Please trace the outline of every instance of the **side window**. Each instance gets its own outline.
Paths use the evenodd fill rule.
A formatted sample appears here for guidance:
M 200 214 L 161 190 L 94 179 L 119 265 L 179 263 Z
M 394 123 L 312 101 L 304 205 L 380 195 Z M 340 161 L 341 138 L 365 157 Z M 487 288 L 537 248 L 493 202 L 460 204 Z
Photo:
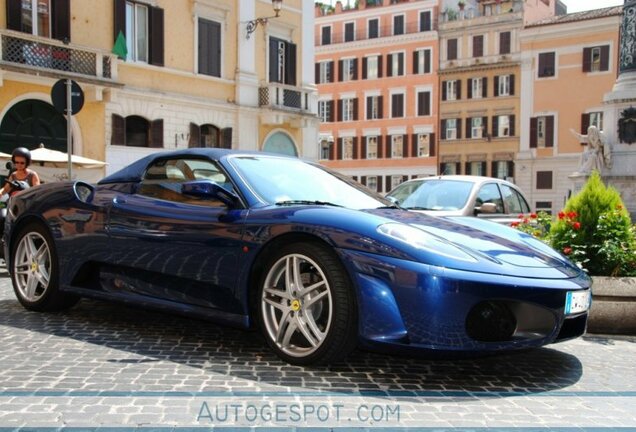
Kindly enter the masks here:
M 485 203 L 495 203 L 497 207 L 497 213 L 504 213 L 503 203 L 499 189 L 497 185 L 493 183 L 489 183 L 481 187 L 478 193 L 475 204 L 476 207 L 480 206 Z
M 508 209 L 508 213 L 512 213 L 522 214 L 529 213 L 530 210 L 528 205 L 524 198 L 515 190 L 506 185 L 501 185 L 502 192 L 506 206 Z
M 210 197 L 199 197 L 182 193 L 182 187 L 184 183 L 199 180 L 209 180 L 229 190 L 233 190 L 231 183 L 221 169 L 212 161 L 201 159 L 169 159 L 157 161 L 147 169 L 138 189 L 139 194 L 153 198 L 187 204 L 201 205 L 215 207 L 222 207 L 223 203 Z

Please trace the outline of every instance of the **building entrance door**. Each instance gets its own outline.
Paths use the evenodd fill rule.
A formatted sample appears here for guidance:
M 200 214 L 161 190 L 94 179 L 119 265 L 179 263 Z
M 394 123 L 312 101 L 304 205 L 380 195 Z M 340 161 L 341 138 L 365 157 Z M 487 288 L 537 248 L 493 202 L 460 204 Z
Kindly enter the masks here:
M 67 152 L 67 143 L 66 120 L 64 116 L 56 111 L 51 104 L 38 100 L 26 100 L 17 103 L 9 109 L 0 124 L 0 151 L 10 154 L 15 147 L 26 147 L 31 150 L 38 148 L 41 143 L 49 149 Z

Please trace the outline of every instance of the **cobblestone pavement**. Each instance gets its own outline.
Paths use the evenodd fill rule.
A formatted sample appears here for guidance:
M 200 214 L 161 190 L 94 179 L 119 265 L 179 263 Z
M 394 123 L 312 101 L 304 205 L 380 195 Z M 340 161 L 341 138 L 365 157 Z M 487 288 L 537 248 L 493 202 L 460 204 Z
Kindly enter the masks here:
M 8 275 L 0 271 L 0 428 L 74 428 L 121 427 L 129 428 L 232 427 L 273 427 L 360 428 L 393 430 L 397 427 L 448 428 L 532 427 L 589 429 L 603 427 L 636 427 L 636 338 L 591 336 L 535 350 L 486 358 L 454 360 L 388 356 L 357 351 L 345 362 L 330 367 L 310 368 L 290 366 L 275 358 L 258 334 L 224 327 L 202 321 L 136 309 L 112 303 L 84 300 L 67 312 L 52 314 L 31 313 L 22 308 L 14 297 Z

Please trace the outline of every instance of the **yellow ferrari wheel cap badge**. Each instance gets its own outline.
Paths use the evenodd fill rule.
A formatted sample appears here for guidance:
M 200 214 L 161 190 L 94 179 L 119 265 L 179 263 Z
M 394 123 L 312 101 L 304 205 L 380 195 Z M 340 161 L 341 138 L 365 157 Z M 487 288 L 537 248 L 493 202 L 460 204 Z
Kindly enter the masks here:
M 291 309 L 294 311 L 299 311 L 301 306 L 300 300 L 296 299 L 291 302 Z
M 38 269 L 38 265 L 36 261 L 32 262 L 31 267 L 31 272 L 35 273 Z

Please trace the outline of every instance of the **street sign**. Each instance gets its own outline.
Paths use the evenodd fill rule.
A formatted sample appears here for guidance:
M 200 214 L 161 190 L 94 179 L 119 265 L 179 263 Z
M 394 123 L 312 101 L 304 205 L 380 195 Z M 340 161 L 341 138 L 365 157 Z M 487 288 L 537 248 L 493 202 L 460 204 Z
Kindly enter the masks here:
M 52 86 L 51 95 L 52 103 L 56 110 L 62 114 L 66 114 L 67 106 L 67 79 L 60 79 Z M 84 94 L 80 86 L 75 81 L 71 81 L 71 114 L 74 115 L 78 113 L 82 108 L 84 103 Z

